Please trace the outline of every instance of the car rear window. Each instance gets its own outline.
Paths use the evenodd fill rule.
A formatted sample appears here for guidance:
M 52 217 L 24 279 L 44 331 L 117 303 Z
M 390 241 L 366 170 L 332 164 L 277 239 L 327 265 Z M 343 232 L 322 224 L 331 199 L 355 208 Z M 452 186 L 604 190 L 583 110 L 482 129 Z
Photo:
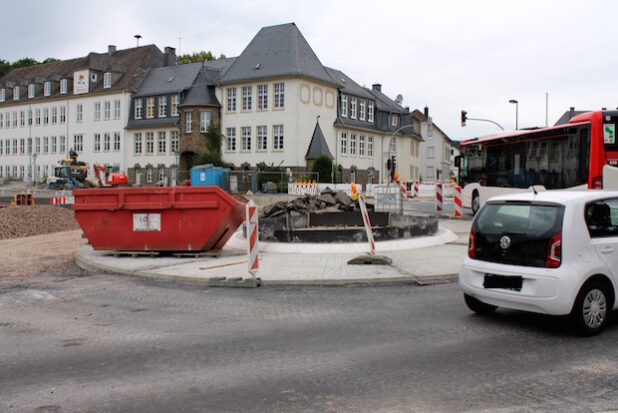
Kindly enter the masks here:
M 519 265 L 545 267 L 546 257 L 550 239 L 562 230 L 562 224 L 564 212 L 564 206 L 555 204 L 500 202 L 502 203 L 487 203 L 480 212 L 473 225 L 476 234 L 475 245 L 475 258 L 480 260 Z M 507 236 L 509 240 L 508 247 L 501 246 L 500 240 L 503 236 Z

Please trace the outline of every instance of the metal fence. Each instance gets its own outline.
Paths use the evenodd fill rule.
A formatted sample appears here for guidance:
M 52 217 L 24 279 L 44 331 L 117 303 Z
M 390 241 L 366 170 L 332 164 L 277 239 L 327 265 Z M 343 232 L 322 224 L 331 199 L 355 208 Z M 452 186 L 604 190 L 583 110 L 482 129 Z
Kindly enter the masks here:
M 288 193 L 288 184 L 297 181 L 304 181 L 313 182 L 313 180 L 319 181 L 319 173 L 315 172 L 296 173 L 291 177 L 287 174 L 283 172 L 267 172 L 260 171 L 254 172 L 257 176 L 257 187 L 261 193 Z
M 403 214 L 403 201 L 402 188 L 398 185 L 390 184 L 392 185 L 374 185 L 372 188 L 373 195 L 375 198 L 375 212 L 389 212 L 399 214 Z

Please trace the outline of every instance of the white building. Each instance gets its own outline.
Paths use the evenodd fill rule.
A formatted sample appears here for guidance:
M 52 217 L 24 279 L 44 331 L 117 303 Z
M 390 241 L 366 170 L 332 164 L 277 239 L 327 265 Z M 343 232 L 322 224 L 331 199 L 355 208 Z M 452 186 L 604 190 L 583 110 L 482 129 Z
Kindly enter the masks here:
M 107 53 L 91 53 L 86 57 L 38 65 L 11 71 L 0 80 L 0 116 L 2 127 L 0 131 L 0 175 L 26 179 L 41 179 L 53 173 L 53 168 L 62 159 L 66 159 L 71 148 L 79 154 L 79 160 L 89 163 L 98 163 L 127 170 L 127 136 L 125 128 L 127 122 L 132 93 L 143 77 L 144 69 L 161 66 L 163 62 L 163 54 L 156 46 L 150 45 L 117 51 L 115 46 L 109 46 Z
M 436 182 L 440 181 L 446 183 L 450 181 L 451 177 L 452 154 L 451 156 L 452 141 L 434 122 L 429 114 L 429 110 L 426 106 L 423 113 L 415 109 L 414 114 L 421 119 L 421 134 L 424 140 L 420 145 L 420 175 L 419 180 L 426 182 Z

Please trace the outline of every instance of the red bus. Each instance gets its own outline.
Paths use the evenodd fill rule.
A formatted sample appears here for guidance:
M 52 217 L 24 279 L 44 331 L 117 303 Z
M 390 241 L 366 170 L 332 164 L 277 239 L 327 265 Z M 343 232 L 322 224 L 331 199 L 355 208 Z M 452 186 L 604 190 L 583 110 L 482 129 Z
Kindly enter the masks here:
M 572 189 L 603 188 L 603 169 L 605 165 L 618 166 L 618 141 L 615 136 L 618 131 L 618 111 L 596 111 L 574 116 L 567 124 L 544 128 L 512 131 L 463 141 L 460 144 L 461 157 L 459 167 L 459 178 L 462 185 L 464 206 L 471 208 L 474 214 L 491 196 L 529 190 L 530 187 L 537 185 L 550 189 Z

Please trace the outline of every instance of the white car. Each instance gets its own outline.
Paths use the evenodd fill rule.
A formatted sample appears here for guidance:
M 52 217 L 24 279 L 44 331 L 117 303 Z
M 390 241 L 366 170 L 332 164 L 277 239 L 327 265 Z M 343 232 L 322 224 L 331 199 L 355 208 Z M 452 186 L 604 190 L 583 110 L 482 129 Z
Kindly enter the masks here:
M 469 237 L 468 252 L 459 273 L 459 283 L 464 292 L 465 301 L 469 308 L 479 314 L 488 313 L 500 307 L 556 315 L 570 314 L 580 333 L 590 336 L 599 332 L 606 326 L 611 310 L 618 307 L 617 293 L 618 277 L 618 191 L 567 191 L 562 190 L 524 193 L 492 198 L 482 208 L 474 219 Z

